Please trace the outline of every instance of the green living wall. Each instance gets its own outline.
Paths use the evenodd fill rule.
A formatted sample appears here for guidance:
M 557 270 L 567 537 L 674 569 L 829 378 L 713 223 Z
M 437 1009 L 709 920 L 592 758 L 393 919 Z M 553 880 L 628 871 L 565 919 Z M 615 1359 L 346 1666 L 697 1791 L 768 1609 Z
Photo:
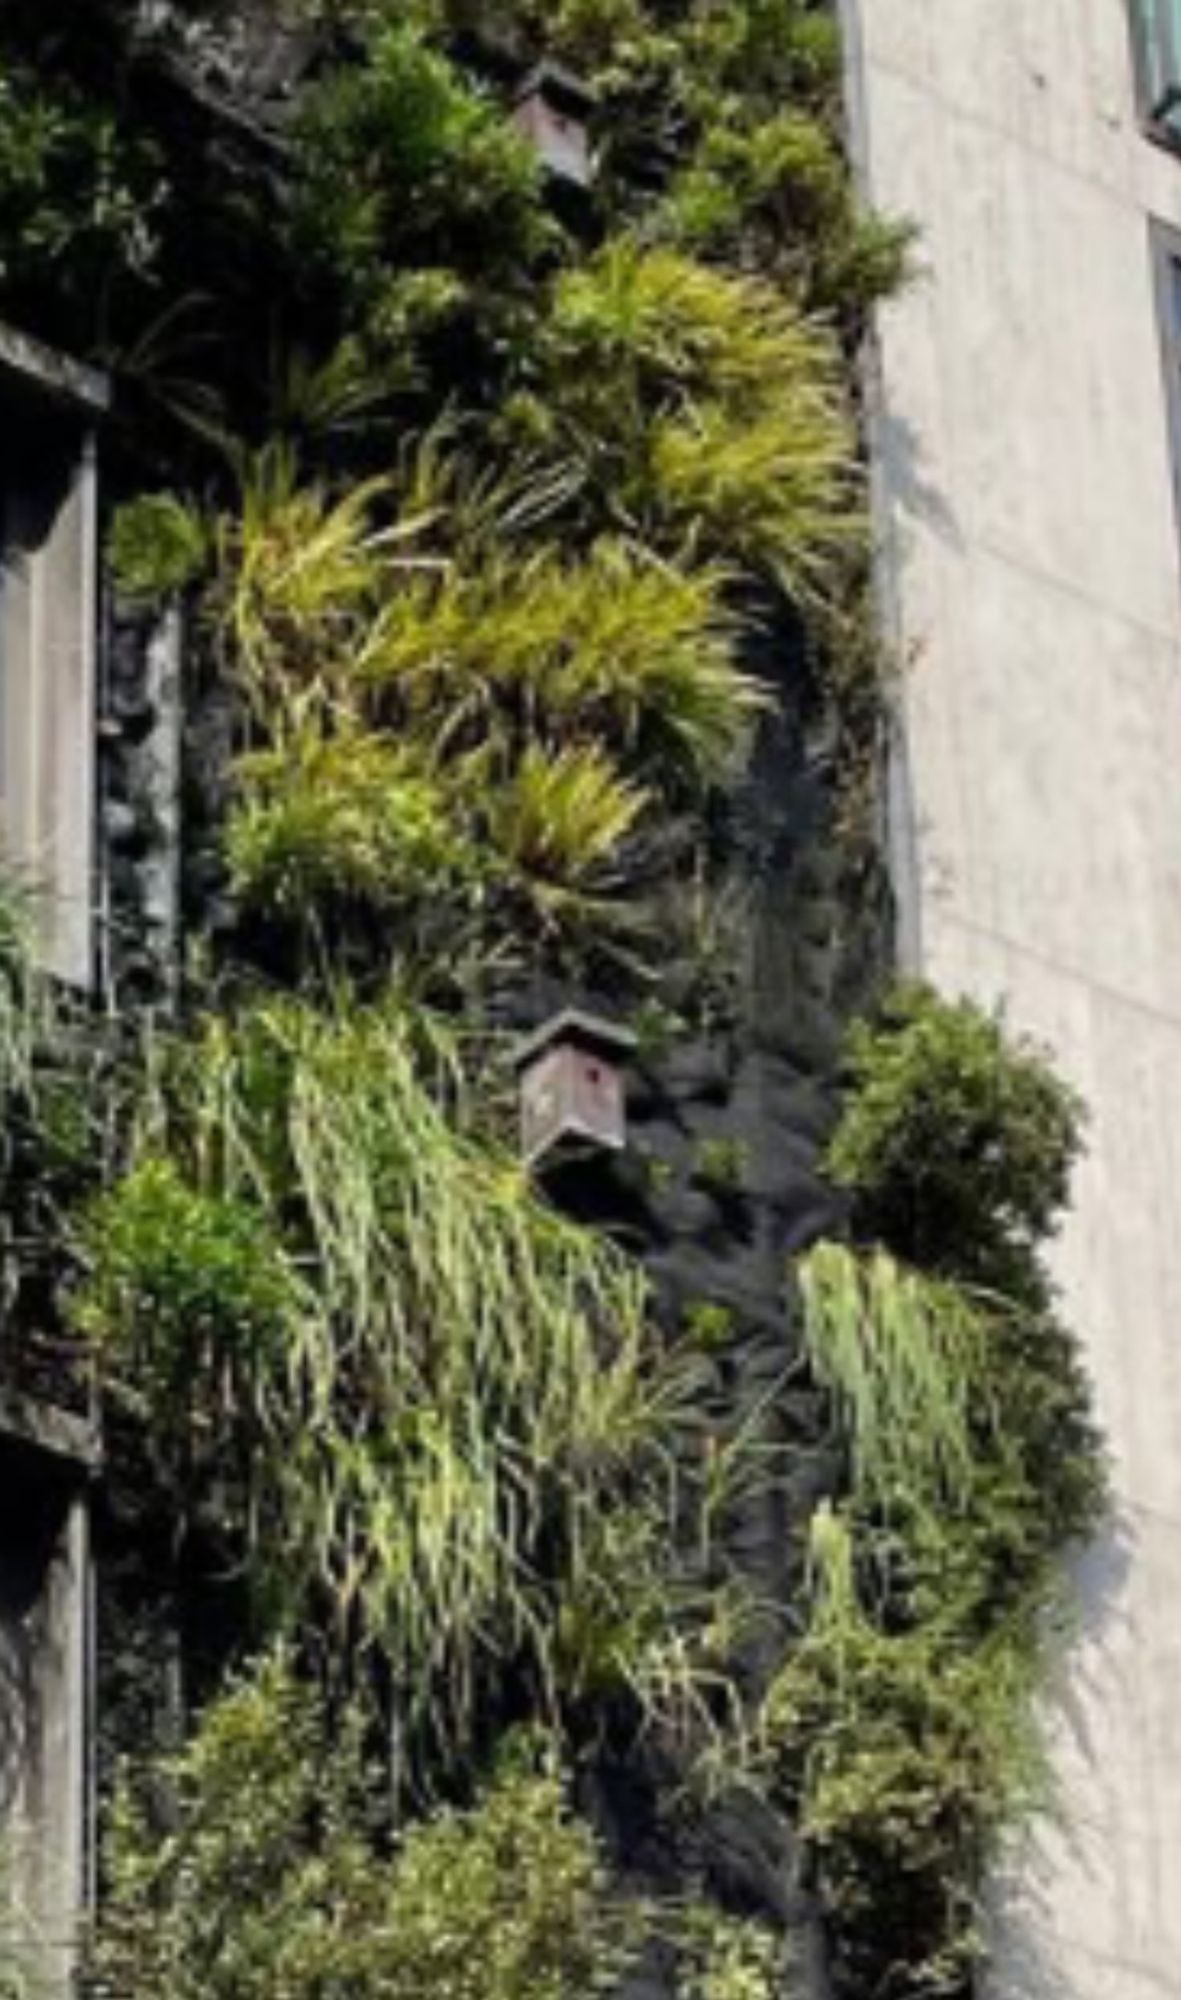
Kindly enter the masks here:
M 1080 1370 L 1041 1261 L 1078 1149 L 1080 1110 L 1043 1061 L 975 1010 L 919 991 L 885 995 L 845 1051 L 799 1058 L 820 1093 L 806 1172 L 824 1143 L 824 1239 L 777 1272 L 771 1365 L 755 1398 L 734 1388 L 744 1326 L 713 1296 L 670 1301 L 644 1270 L 653 1235 L 612 1197 L 594 1230 L 529 1181 L 512 1144 L 507 1030 L 545 994 L 588 998 L 634 1028 L 652 1066 L 744 1036 L 743 964 L 760 925 L 749 787 L 788 709 L 819 778 L 824 836 L 850 930 L 876 890 L 874 791 L 884 673 L 870 624 L 854 363 L 870 309 L 902 279 L 908 232 L 860 210 L 841 147 L 840 50 L 830 9 L 800 0 L 564 0 L 564 4 L 15 5 L 0 19 L 0 311 L 112 369 L 118 390 L 107 450 L 121 496 L 106 541 L 118 616 L 181 602 L 188 630 L 187 944 L 174 1005 L 82 1009 L 30 973 L 15 911 L 3 955 L 6 1266 L 13 1313 L 48 1317 L 95 1361 L 106 1404 L 103 1888 L 86 1958 L 95 1992 L 237 2000 L 578 1998 L 628 1989 L 723 2000 L 836 1991 L 855 2000 L 965 1992 L 978 1956 L 978 1891 L 1010 1831 L 1045 1798 L 1035 1704 L 1062 1617 L 1061 1554 L 1098 1519 L 1103 1475 Z M 577 75 L 593 95 L 591 189 L 555 183 L 510 108 L 541 57 Z M 689 1177 L 740 1235 L 747 1166 L 739 1139 L 710 1130 Z M 783 1877 L 756 1896 L 693 1829 L 763 1826 Z M 736 1527 L 755 1508 L 787 1552 L 772 1572 L 744 1560 Z

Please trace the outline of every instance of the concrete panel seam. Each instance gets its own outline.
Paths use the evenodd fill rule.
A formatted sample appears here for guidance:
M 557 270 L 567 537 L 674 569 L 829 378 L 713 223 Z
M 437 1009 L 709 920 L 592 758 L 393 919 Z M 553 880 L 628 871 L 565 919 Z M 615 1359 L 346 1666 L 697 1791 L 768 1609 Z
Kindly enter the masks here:
M 980 937 L 999 945 L 1007 952 L 1023 958 L 1078 988 L 1181 1036 L 1181 1012 L 1170 1014 L 1135 996 L 1108 985 L 1085 971 L 1063 961 L 1031 944 L 996 927 L 963 915 L 950 907 L 944 907 L 939 916 L 943 928 L 956 928 L 967 934 Z
M 967 106 L 963 101 L 942 90 L 929 79 L 918 76 L 903 65 L 884 58 L 874 58 L 865 65 L 866 76 L 878 75 L 904 84 L 926 98 L 954 122 L 966 125 L 1040 163 L 1053 172 L 1105 197 L 1118 209 L 1140 215 L 1143 207 L 1138 197 L 1112 185 L 1110 181 L 1068 163 L 1052 152 L 1016 134 L 1001 122 Z M 1129 141 L 1138 145 L 1146 142 L 1137 124 L 1130 122 L 1127 127 Z
M 1178 600 L 1178 618 L 1174 624 L 1158 625 L 1131 612 L 1122 606 L 1089 590 L 1083 585 L 1025 557 L 988 537 L 973 536 L 969 530 L 963 537 L 965 557 L 975 550 L 1034 583 L 1041 584 L 1078 603 L 1086 609 L 1098 612 L 1135 634 L 1169 646 L 1177 653 L 1181 665 L 1181 595 Z M 1162 433 L 1167 425 L 1167 413 L 1162 406 Z

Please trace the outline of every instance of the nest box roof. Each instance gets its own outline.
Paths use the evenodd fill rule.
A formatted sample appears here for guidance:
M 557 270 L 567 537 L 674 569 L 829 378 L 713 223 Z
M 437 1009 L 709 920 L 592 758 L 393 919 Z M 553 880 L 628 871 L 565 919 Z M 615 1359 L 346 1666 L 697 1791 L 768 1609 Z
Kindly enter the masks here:
M 632 1032 L 616 1023 L 577 1008 L 567 1008 L 548 1019 L 517 1043 L 513 1051 L 513 1062 L 519 1070 L 557 1043 L 571 1043 L 618 1062 L 630 1056 L 637 1048 L 637 1038 Z

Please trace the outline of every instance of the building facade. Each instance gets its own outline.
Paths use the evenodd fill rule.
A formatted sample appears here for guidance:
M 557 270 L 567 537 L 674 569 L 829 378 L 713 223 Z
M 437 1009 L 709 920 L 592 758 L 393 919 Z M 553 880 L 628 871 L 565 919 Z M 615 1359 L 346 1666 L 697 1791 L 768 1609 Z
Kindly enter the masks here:
M 1066 1667 L 1054 1728 L 1067 1812 L 996 1887 L 997 2000 L 1153 2000 L 1181 1992 L 1181 1706 L 1181 1235 L 1172 1207 L 1181 1169 L 1181 293 L 1181 3 L 1119 0 L 845 0 L 852 128 L 871 201 L 918 223 L 920 277 L 882 319 L 872 361 L 871 413 L 882 605 L 902 673 L 891 831 L 903 960 L 946 990 L 974 993 L 1045 1042 L 1092 1107 L 1092 1142 L 1058 1264 L 1069 1315 L 1085 1337 L 1113 1455 L 1117 1503 L 1108 1537 L 1079 1562 L 1083 1626 Z M 0 811 L 30 877 L 47 882 L 42 956 L 70 984 L 166 991 L 180 922 L 175 833 L 180 741 L 177 628 L 100 616 L 94 438 L 106 396 L 102 380 L 0 332 L 0 406 L 10 444 L 0 491 Z M 87 1896 L 92 1616 L 86 1497 L 96 1467 L 90 1430 L 44 1432 L 17 1406 L 0 1412 L 0 1485 L 22 1505 L 37 1490 L 35 1557 L 22 1530 L 0 1554 L 0 1675 L 7 1688 L 1 1823 L 35 1832 L 38 1867 L 16 1889 L 35 1917 L 47 1990 L 68 1990 L 74 1915 Z M 813 1049 L 759 1047 L 736 1079 L 735 1100 L 759 1106 L 750 1123 L 767 1227 L 734 1267 L 735 1296 L 776 1333 L 785 1215 L 799 1243 L 818 1225 L 810 1174 L 783 1167 L 782 1124 L 807 1129 Z M 690 1059 L 677 1087 L 715 1120 L 718 1081 Z M 809 999 L 796 959 L 766 982 Z
M 996 1995 L 1008 2000 L 1158 2000 L 1181 1992 L 1181 1234 L 1181 581 L 1177 504 L 1181 360 L 1181 159 L 1171 129 L 1181 94 L 1181 8 L 1154 0 L 947 0 L 845 0 L 852 123 L 865 187 L 875 204 L 912 217 L 920 229 L 917 282 L 882 317 L 870 372 L 881 599 L 902 672 L 891 836 L 904 961 L 942 987 L 1003 1005 L 1012 1024 L 1042 1039 L 1091 1106 L 1090 1146 L 1057 1262 L 1067 1313 L 1083 1334 L 1113 1459 L 1116 1505 L 1108 1539 L 1081 1562 L 1082 1626 L 1067 1665 L 1053 1727 L 1066 1812 L 998 1887 Z
M 0 765 L 0 823 L 8 866 L 27 895 L 37 958 L 69 988 L 89 989 L 93 978 L 98 867 L 96 829 L 98 675 L 100 650 L 97 437 L 109 398 L 105 378 L 7 327 L 0 329 Z M 16 1325 L 9 1298 L 0 1332 L 0 1951 L 30 1989 L 53 1999 L 70 1991 L 80 1914 L 91 1894 L 93 1574 L 90 1539 L 90 1496 L 100 1453 L 89 1385 L 63 1361 L 53 1342 Z

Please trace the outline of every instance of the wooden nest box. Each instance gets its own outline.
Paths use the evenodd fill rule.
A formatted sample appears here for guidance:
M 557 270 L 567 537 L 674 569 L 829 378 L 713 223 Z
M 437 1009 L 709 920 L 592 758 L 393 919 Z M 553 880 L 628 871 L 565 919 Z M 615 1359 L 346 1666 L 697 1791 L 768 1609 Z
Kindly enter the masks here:
M 620 1153 L 626 1145 L 625 1067 L 637 1044 L 632 1033 L 589 1013 L 570 1008 L 549 1019 L 519 1044 L 513 1054 L 519 1080 L 522 1156 L 529 1166 L 569 1158 L 572 1153 Z
M 595 177 L 589 125 L 598 102 L 589 87 L 578 77 L 553 62 L 543 61 L 530 71 L 519 87 L 514 102 L 514 120 L 519 130 L 531 141 L 543 166 L 552 180 L 581 191 L 589 190 Z

